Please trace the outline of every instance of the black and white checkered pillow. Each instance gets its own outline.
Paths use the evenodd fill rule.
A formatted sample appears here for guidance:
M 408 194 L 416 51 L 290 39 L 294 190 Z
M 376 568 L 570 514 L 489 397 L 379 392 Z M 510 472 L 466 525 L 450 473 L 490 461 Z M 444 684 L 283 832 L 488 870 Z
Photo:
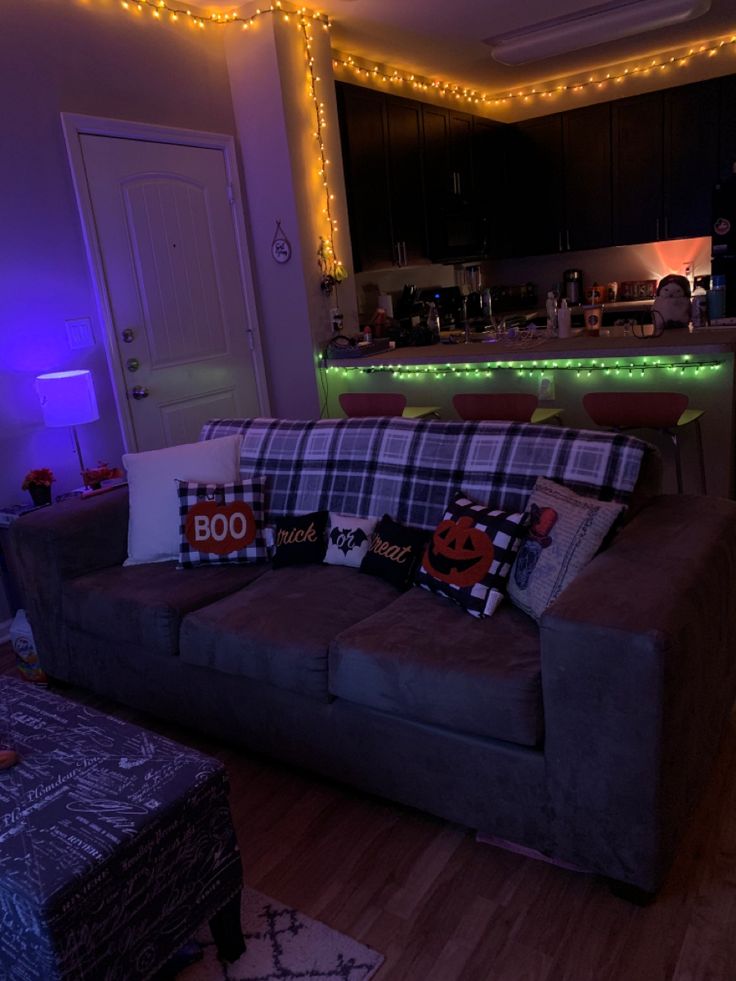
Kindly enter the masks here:
M 239 564 L 262 561 L 268 557 L 263 529 L 264 511 L 264 479 L 254 478 L 233 483 L 213 484 L 178 480 L 180 532 L 179 568 L 189 568 L 201 565 Z
M 511 513 L 478 504 L 461 495 L 456 495 L 434 532 L 425 550 L 422 565 L 415 581 L 422 587 L 447 597 L 460 605 L 475 617 L 486 617 L 492 615 L 505 594 L 506 584 L 515 556 L 526 533 L 528 518 L 527 513 Z

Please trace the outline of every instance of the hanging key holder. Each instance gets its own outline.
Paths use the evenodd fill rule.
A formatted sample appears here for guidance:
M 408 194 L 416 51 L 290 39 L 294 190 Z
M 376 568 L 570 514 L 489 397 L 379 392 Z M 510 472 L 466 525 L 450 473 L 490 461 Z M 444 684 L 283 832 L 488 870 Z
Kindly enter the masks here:
M 291 245 L 283 230 L 280 220 L 277 220 L 275 233 L 272 241 L 271 248 L 272 256 L 276 262 L 282 264 L 288 262 L 291 257 L 292 251 Z

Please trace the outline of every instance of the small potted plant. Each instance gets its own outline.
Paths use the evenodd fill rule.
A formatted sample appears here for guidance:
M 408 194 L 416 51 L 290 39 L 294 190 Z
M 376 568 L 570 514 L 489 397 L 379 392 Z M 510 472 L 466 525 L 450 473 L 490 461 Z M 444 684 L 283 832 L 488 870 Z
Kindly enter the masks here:
M 35 506 L 41 506 L 51 503 L 51 484 L 55 481 L 55 477 L 52 471 L 48 468 L 39 468 L 29 471 L 26 475 L 22 484 L 22 490 L 28 490 Z
M 118 467 L 111 467 L 105 462 L 98 461 L 97 467 L 85 468 L 82 472 L 82 477 L 85 487 L 94 490 L 100 489 L 103 481 L 121 478 L 122 472 Z

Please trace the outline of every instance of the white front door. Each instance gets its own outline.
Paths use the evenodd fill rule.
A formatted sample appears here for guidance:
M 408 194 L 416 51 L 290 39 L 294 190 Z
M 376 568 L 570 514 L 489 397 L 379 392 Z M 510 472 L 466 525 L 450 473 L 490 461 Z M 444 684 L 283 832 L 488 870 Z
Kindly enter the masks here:
M 267 411 L 253 322 L 255 305 L 245 292 L 230 183 L 223 149 L 82 133 L 78 134 L 94 230 L 111 328 L 110 356 L 118 361 L 115 377 L 121 402 L 127 402 L 128 449 L 146 450 L 196 440 L 203 423 L 209 418 L 253 416 Z

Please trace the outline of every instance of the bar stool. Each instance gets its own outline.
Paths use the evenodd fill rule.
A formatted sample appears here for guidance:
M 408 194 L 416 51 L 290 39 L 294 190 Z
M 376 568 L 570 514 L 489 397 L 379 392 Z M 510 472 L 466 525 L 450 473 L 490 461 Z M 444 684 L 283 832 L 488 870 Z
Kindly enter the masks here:
M 553 421 L 561 422 L 562 408 L 555 407 L 538 408 L 538 399 L 536 395 L 520 393 L 462 393 L 453 396 L 453 405 L 460 418 L 467 421 L 492 420 L 522 422 L 529 422 L 540 424 Z
M 339 397 L 340 406 L 348 417 L 401 416 L 406 419 L 439 418 L 440 406 L 407 406 L 405 395 L 393 393 L 341 393 Z
M 594 423 L 602 427 L 622 431 L 636 429 L 652 429 L 668 435 L 673 443 L 678 493 L 683 493 L 682 472 L 679 439 L 679 431 L 694 423 L 698 455 L 702 493 L 706 494 L 706 477 L 700 420 L 705 410 L 688 408 L 690 398 L 683 393 L 636 392 L 598 392 L 584 394 L 583 406 Z
M 407 400 L 403 394 L 397 393 L 381 393 L 371 392 L 363 393 L 352 392 L 339 394 L 339 402 L 342 409 L 348 417 L 397 416 L 402 416 Z

